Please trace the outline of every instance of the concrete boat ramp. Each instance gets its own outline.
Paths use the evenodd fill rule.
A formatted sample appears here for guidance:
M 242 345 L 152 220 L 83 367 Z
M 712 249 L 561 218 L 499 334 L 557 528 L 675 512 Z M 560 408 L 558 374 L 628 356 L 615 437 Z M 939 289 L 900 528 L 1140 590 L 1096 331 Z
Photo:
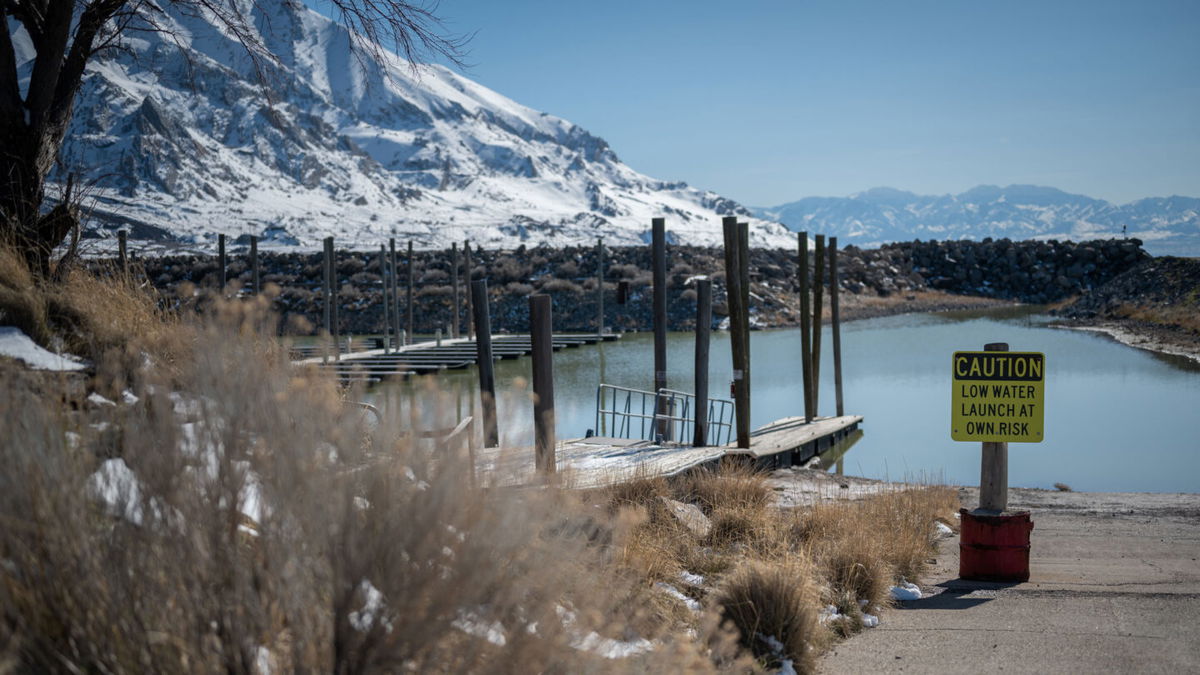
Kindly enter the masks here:
M 782 419 L 754 431 L 750 449 L 737 448 L 734 444 L 698 447 L 688 445 L 606 437 L 593 437 L 562 441 L 555 446 L 558 478 L 564 485 L 578 489 L 590 489 L 637 479 L 672 476 L 700 466 L 713 466 L 725 457 L 740 458 L 761 467 L 772 468 L 806 464 L 823 455 L 844 449 L 847 441 L 852 442 L 861 436 L 862 416 L 849 415 L 837 417 L 821 417 L 807 423 L 800 417 Z M 475 459 L 478 481 L 484 485 L 518 485 L 536 482 L 533 447 L 511 449 L 476 449 Z

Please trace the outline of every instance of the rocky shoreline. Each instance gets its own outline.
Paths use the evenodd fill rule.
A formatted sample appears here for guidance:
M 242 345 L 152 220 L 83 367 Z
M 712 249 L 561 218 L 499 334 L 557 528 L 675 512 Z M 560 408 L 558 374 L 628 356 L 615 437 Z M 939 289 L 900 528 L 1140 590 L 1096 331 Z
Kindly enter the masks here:
M 1076 242 L 985 241 L 910 242 L 869 250 L 847 247 L 839 251 L 841 316 L 847 320 L 909 312 L 980 308 L 1007 304 L 1056 302 L 1097 288 L 1150 259 L 1137 239 Z M 598 310 L 595 247 L 522 247 L 513 251 L 473 249 L 469 273 L 464 264 L 459 272 L 460 326 L 466 325 L 466 279 L 487 279 L 494 331 L 521 332 L 528 328 L 527 296 L 544 292 L 554 299 L 555 331 L 595 331 Z M 320 254 L 264 253 L 260 258 L 263 285 L 275 288 L 274 308 L 282 315 L 282 333 L 312 334 L 323 316 Z M 605 252 L 605 327 L 619 332 L 652 329 L 650 247 L 610 247 Z M 751 251 L 751 322 L 756 329 L 799 325 L 799 284 L 795 250 L 755 249 Z M 723 256 L 717 247 L 669 246 L 668 319 L 671 330 L 691 330 L 695 319 L 695 280 L 707 277 L 714 282 L 714 324 L 726 317 Z M 379 333 L 384 327 L 379 252 L 339 252 L 340 331 L 344 334 Z M 453 264 L 449 250 L 417 251 L 413 260 L 415 333 L 448 332 L 454 310 Z M 183 304 L 195 295 L 196 287 L 214 288 L 219 277 L 215 257 L 192 255 L 140 258 L 137 272 L 162 293 L 165 304 Z M 244 248 L 233 247 L 226 275 L 235 284 L 248 285 L 250 274 Z M 404 253 L 400 254 L 401 312 L 408 273 Z

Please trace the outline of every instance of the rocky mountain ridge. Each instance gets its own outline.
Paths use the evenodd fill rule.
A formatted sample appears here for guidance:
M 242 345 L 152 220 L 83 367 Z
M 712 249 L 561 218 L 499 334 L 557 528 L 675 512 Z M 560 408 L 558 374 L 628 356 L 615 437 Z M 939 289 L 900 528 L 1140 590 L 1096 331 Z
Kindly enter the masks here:
M 603 139 L 567 121 L 521 105 L 442 66 L 415 67 L 390 53 L 378 58 L 352 50 L 349 31 L 298 3 L 246 3 L 244 10 L 273 59 L 254 64 L 236 37 L 204 11 L 186 12 L 167 2 L 156 19 L 162 30 L 135 23 L 123 33 L 120 48 L 106 52 L 89 64 L 56 181 L 75 171 L 87 186 L 95 237 L 107 238 L 118 225 L 161 249 L 211 249 L 218 232 L 231 236 L 260 235 L 266 248 L 316 248 L 322 236 L 336 236 L 340 246 L 370 248 L 393 236 L 430 248 L 468 239 L 483 245 L 513 248 L 526 243 L 582 244 L 602 235 L 614 244 L 638 244 L 647 241 L 651 217 L 664 216 L 675 236 L 705 245 L 721 241 L 720 216 L 734 214 L 752 223 L 755 245 L 792 246 L 795 238 L 781 225 L 760 220 L 733 200 L 677 182 L 652 179 L 625 165 Z M 17 30 L 18 77 L 27 84 L 32 64 L 28 34 Z
M 1156 255 L 1200 255 L 1200 198 L 1175 196 L 1147 198 L 1121 205 L 1048 187 L 1025 185 L 1001 187 L 983 185 L 957 195 L 920 195 L 890 188 L 876 188 L 846 197 L 811 197 L 774 207 L 753 209 L 761 217 L 780 221 L 797 231 L 823 232 L 838 237 L 843 243 L 872 248 L 887 243 L 917 239 L 936 240 L 1001 238 L 1042 240 L 1059 239 L 1082 241 L 1093 239 L 1135 237 L 1144 241 L 1146 249 Z

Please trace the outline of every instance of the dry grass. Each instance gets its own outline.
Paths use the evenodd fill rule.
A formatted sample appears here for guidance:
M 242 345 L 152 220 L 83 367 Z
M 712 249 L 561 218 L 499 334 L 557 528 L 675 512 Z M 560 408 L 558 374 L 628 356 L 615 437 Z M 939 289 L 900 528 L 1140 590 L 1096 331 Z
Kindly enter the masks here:
M 819 595 L 810 563 L 801 555 L 786 560 L 774 561 L 750 561 L 740 567 L 725 580 L 715 600 L 723 617 L 738 629 L 742 646 L 756 654 L 768 667 L 778 667 L 780 658 L 788 658 L 798 673 L 813 672 L 815 657 L 820 647 L 827 642 L 827 632 L 818 622 Z
M 1200 314 L 1197 310 L 1196 303 L 1190 305 L 1157 307 L 1153 306 L 1141 306 L 1129 304 L 1122 304 L 1113 311 L 1114 316 L 1136 321 L 1173 327 L 1200 334 Z
M 681 588 L 685 573 L 705 576 L 703 587 L 688 589 L 689 594 L 715 609 L 738 631 L 739 643 L 765 667 L 774 667 L 780 658 L 790 658 L 800 673 L 812 667 L 812 659 L 836 636 L 846 636 L 862 628 L 863 611 L 875 612 L 891 603 L 891 587 L 902 578 L 917 579 L 935 547 L 935 521 L 951 522 L 958 505 L 955 491 L 940 487 L 899 487 L 859 502 L 826 502 L 790 513 L 773 506 L 765 475 L 731 461 L 711 470 L 698 470 L 673 479 L 643 479 L 611 487 L 592 499 L 609 504 L 609 509 L 632 508 L 641 516 L 624 542 L 619 561 L 621 568 L 650 584 L 669 583 Z M 708 517 L 712 528 L 704 537 L 690 530 L 661 505 L 664 496 L 698 506 Z M 701 618 L 680 613 L 678 604 L 659 612 L 660 618 L 694 628 Z M 822 625 L 815 618 L 824 605 L 835 605 L 841 617 Z M 772 640 L 785 646 L 781 654 Z
M 72 275 L 59 290 L 35 290 L 33 297 L 62 317 L 77 312 L 71 332 L 97 353 L 97 384 L 136 395 L 136 403 L 75 409 L 25 384 L 0 388 L 0 638 L 0 670 L 125 672 L 398 671 L 429 672 L 744 672 L 788 658 L 803 673 L 836 631 L 848 633 L 856 624 L 821 625 L 819 607 L 834 601 L 852 617 L 861 598 L 879 607 L 896 576 L 916 577 L 928 554 L 933 519 L 953 510 L 954 492 L 944 489 L 898 490 L 857 504 L 824 504 L 797 513 L 776 509 L 764 476 L 736 463 L 671 479 L 644 478 L 595 492 L 470 487 L 459 457 L 438 456 L 407 444 L 405 428 L 439 400 L 437 391 L 416 387 L 406 408 L 369 427 L 332 381 L 297 372 L 275 339 L 266 299 L 209 304 L 199 320 L 168 320 L 138 288 Z M 691 531 L 666 508 L 664 498 L 696 505 L 712 523 L 707 534 Z M 599 655 L 606 647 L 646 651 L 617 659 Z M 665 588 L 668 584 L 703 605 L 699 612 Z M 20 268 L 3 272 L 0 287 L 12 289 Z
M 134 276 L 121 275 L 116 269 L 108 269 L 101 276 L 79 269 L 66 270 L 59 280 L 38 280 L 29 270 L 23 257 L 7 246 L 0 246 L 0 324 L 17 326 L 37 343 L 51 350 L 64 350 L 100 363 L 105 360 L 103 371 L 128 373 L 136 364 L 130 362 L 136 354 L 147 349 L 156 354 L 177 354 L 181 345 L 170 347 L 163 340 L 175 334 L 173 323 L 161 308 L 159 295 L 148 285 L 135 283 Z

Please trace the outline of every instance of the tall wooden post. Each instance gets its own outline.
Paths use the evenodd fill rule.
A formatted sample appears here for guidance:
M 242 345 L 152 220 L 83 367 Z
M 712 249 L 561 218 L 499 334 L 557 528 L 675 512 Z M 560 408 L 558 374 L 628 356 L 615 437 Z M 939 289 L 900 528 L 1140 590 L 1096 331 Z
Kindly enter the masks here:
M 604 303 L 605 296 L 604 289 L 604 271 L 605 273 L 603 239 L 598 237 L 596 246 L 597 264 L 597 303 L 598 307 L 597 322 L 597 333 L 598 339 L 603 339 L 605 318 Z
M 118 231 L 118 262 L 122 274 L 128 281 L 129 271 L 129 264 L 127 244 L 128 232 L 123 229 Z
M 1008 442 L 982 442 L 982 448 L 979 510 L 1001 512 L 1007 509 L 1008 485 Z M 1009 348 L 1007 343 L 989 343 L 983 348 L 987 352 L 1008 352 Z
M 814 417 L 819 416 L 820 364 L 822 329 L 825 241 L 824 235 L 816 234 L 815 242 L 813 292 L 812 359 L 812 401 Z
M 227 265 L 226 238 L 226 234 L 218 234 L 218 262 L 219 272 L 218 276 L 219 284 L 219 289 L 223 295 L 227 284 Z
M 453 297 L 453 308 L 450 335 L 451 338 L 459 338 L 460 305 L 459 274 L 460 262 L 458 252 L 457 243 L 452 243 L 451 258 Z
M 798 237 L 799 245 L 798 275 L 800 299 L 801 347 L 802 382 L 804 401 L 804 415 L 807 422 L 811 422 L 815 414 L 813 407 L 812 392 L 811 314 L 808 255 L 808 232 L 801 232 Z
M 340 360 L 340 308 L 339 287 L 336 249 L 333 237 L 329 237 L 330 284 L 332 315 L 332 330 L 335 360 Z
M 499 443 L 497 422 L 494 365 L 492 348 L 487 284 L 486 280 L 471 281 L 470 288 L 473 298 L 474 323 L 476 335 L 476 345 L 481 397 L 481 404 L 483 421 L 484 447 L 497 447 Z
M 472 281 L 473 267 L 469 241 L 464 241 L 463 250 L 464 261 L 465 283 L 467 287 L 466 300 L 467 330 L 467 335 L 469 339 L 473 339 L 474 335 L 473 323 L 469 318 L 473 316 L 472 309 L 472 295 L 470 292 L 470 285 Z
M 406 321 L 406 339 L 409 344 L 414 341 L 414 289 L 415 277 L 414 266 L 413 241 L 409 239 L 407 251 L 407 287 L 406 310 L 407 314 Z
M 746 345 L 744 339 L 745 334 L 741 325 L 744 316 L 741 305 L 744 297 L 741 288 L 741 279 L 738 250 L 740 237 L 736 217 L 725 217 L 722 222 L 724 239 L 724 256 L 726 276 L 727 300 L 730 322 L 737 446 L 748 450 L 750 446 L 749 399 L 745 396 L 745 387 L 743 383 Z
M 667 328 L 667 300 L 665 218 L 652 218 L 653 307 L 654 325 L 654 392 L 667 388 L 667 352 L 666 348 Z M 665 399 L 658 399 L 657 412 L 659 418 L 656 431 L 665 440 L 670 440 L 672 424 L 668 417 L 670 413 Z
M 387 251 L 385 245 L 381 244 L 379 256 L 379 268 L 381 283 L 381 302 L 383 309 L 383 336 L 382 341 L 384 354 L 389 353 L 389 329 L 391 324 L 389 307 L 390 301 L 389 284 L 387 272 Z
M 393 322 L 392 333 L 395 339 L 394 348 L 399 349 L 403 344 L 401 337 L 400 309 L 398 291 L 398 271 L 395 238 L 389 239 L 390 267 L 390 296 L 389 300 L 392 313 L 392 320 Z
M 750 385 L 750 231 L 750 223 L 738 222 L 738 262 L 739 274 L 743 276 L 739 286 L 742 291 L 742 303 L 740 307 L 742 311 L 742 375 L 742 388 L 746 390 L 742 397 L 746 410 L 746 437 L 749 443 L 750 429 L 750 412 L 753 407 L 750 401 L 753 390 Z
M 261 293 L 260 272 L 258 252 L 258 235 L 250 235 L 250 242 L 251 276 L 251 283 L 253 292 L 256 296 Z
M 537 294 L 529 296 L 530 330 L 532 353 L 532 383 L 534 395 L 535 461 L 537 470 L 544 473 L 556 473 L 556 448 L 553 364 L 552 304 L 550 295 Z
M 323 319 L 324 329 L 324 341 L 327 347 L 325 359 L 328 359 L 328 346 L 332 338 L 332 291 L 331 287 L 332 281 L 331 265 L 332 259 L 332 237 L 326 237 L 323 241 L 323 280 L 322 285 L 324 305 Z
M 694 378 L 695 384 L 694 397 L 695 401 L 693 445 L 699 447 L 708 445 L 707 429 L 708 423 L 709 373 L 709 358 L 712 315 L 711 310 L 711 281 L 707 279 L 697 281 L 697 312 L 696 317 Z
M 829 242 L 829 267 L 830 289 L 831 325 L 833 352 L 835 388 L 836 416 L 844 416 L 842 372 L 839 301 L 838 249 L 836 237 L 830 237 Z

